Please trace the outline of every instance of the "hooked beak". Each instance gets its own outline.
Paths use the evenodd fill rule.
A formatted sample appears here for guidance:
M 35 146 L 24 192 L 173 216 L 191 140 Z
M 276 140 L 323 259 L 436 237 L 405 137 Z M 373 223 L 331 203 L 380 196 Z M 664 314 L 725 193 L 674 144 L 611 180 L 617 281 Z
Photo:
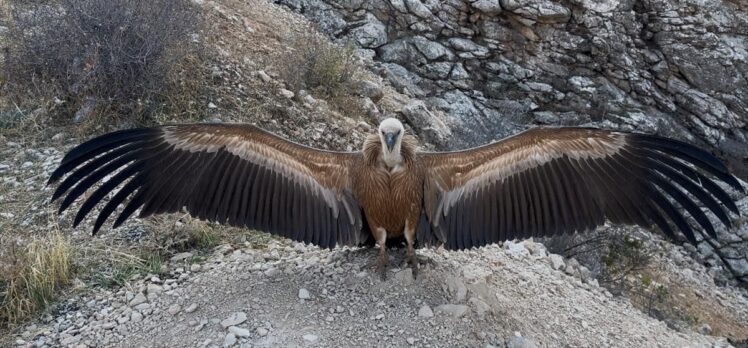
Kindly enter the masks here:
M 392 152 L 396 142 L 396 134 L 391 132 L 389 132 L 385 134 L 385 139 L 386 145 L 388 149 L 388 152 Z

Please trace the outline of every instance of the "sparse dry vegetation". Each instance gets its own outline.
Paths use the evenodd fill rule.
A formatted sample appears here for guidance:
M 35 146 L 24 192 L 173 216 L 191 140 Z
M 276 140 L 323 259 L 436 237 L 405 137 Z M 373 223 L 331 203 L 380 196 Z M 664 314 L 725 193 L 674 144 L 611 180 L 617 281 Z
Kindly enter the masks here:
M 109 248 L 104 249 L 91 248 L 84 250 L 85 257 L 89 259 L 88 264 L 96 271 L 86 273 L 81 275 L 87 282 L 97 286 L 108 288 L 112 288 L 122 286 L 135 275 L 148 274 L 158 275 L 163 272 L 162 267 L 164 260 L 164 256 L 157 252 L 143 250 L 137 251 L 137 254 L 132 254 Z
M 744 325 L 736 325 L 735 318 L 718 303 L 710 302 L 710 298 L 701 293 L 686 279 L 680 279 L 669 271 L 656 246 L 643 240 L 648 236 L 632 233 L 632 229 L 620 227 L 566 238 L 549 238 L 545 243 L 551 252 L 575 258 L 585 265 L 605 288 L 613 294 L 625 296 L 636 307 L 648 315 L 664 322 L 671 328 L 700 330 L 708 322 L 714 334 L 730 337 L 741 337 L 745 331 Z
M 199 44 L 200 16 L 188 0 L 57 0 L 32 2 L 10 1 L 7 39 L 1 72 L 2 90 L 17 109 L 4 117 L 4 124 L 14 124 L 24 112 L 41 108 L 58 120 L 96 123 L 125 120 L 135 123 L 148 123 L 158 112 L 196 113 L 193 98 L 197 87 L 195 80 L 178 78 L 180 74 L 194 74 L 193 70 L 201 69 Z
M 646 268 L 650 262 L 652 257 L 651 252 L 644 245 L 642 240 L 631 236 L 627 234 L 616 234 L 614 238 L 609 239 L 607 245 L 607 253 L 602 257 L 603 269 L 601 276 L 602 282 L 612 288 L 619 287 L 618 293 L 626 286 L 622 283 L 627 277 Z
M 67 238 L 58 233 L 53 233 L 50 238 L 36 238 L 24 245 L 14 243 L 6 241 L 5 248 L 0 249 L 0 323 L 13 324 L 27 318 L 36 312 L 47 307 L 54 298 L 58 290 L 72 279 L 73 272 L 73 265 L 74 251 Z
M 354 92 L 354 82 L 360 74 L 354 46 L 350 44 L 338 45 L 330 42 L 311 29 L 303 32 L 293 32 L 285 40 L 289 44 L 289 49 L 278 56 L 274 62 L 279 70 L 281 77 L 294 92 L 306 90 L 329 101 L 338 111 L 348 114 L 363 114 L 361 104 Z
M 339 46 L 329 42 L 326 38 L 322 37 L 314 31 L 310 30 L 305 32 L 292 34 L 287 40 L 290 49 L 279 57 L 278 66 L 282 77 L 291 88 L 297 91 L 303 89 L 314 91 L 332 96 L 336 95 L 347 94 L 347 90 L 357 73 L 355 50 L 353 45 Z

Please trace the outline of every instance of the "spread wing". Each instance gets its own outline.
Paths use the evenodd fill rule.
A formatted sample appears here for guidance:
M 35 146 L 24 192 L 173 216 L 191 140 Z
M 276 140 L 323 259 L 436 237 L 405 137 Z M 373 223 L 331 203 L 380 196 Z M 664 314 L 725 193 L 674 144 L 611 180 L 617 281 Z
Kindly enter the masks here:
M 80 207 L 74 219 L 75 226 L 110 192 L 116 192 L 101 209 L 94 224 L 93 233 L 97 231 L 121 203 L 124 207 L 114 223 L 115 228 L 140 208 L 140 217 L 161 213 L 176 212 L 185 207 L 190 214 L 201 219 L 256 229 L 324 247 L 332 247 L 337 244 L 357 245 L 365 241 L 367 236 L 363 233 L 361 211 L 351 192 L 349 170 L 359 154 L 317 150 L 290 142 L 250 125 L 234 124 L 190 124 L 126 130 L 107 134 L 84 143 L 71 150 L 51 176 L 50 183 L 63 179 L 52 196 L 54 200 L 64 195 L 59 211 L 63 211 L 87 191 L 92 190 Z
M 675 238 L 671 222 L 694 244 L 697 239 L 682 210 L 686 211 L 710 236 L 715 236 L 715 229 L 699 205 L 709 208 L 725 225 L 731 226 L 726 208 L 738 214 L 736 204 L 713 179 L 721 180 L 742 192 L 742 187 L 721 162 L 707 152 L 686 143 L 657 136 L 582 128 L 537 128 L 486 146 L 457 152 L 420 154 L 427 172 L 424 205 L 431 227 L 430 235 L 418 236 L 419 240 L 445 243 L 449 249 L 463 249 L 516 238 L 539 237 L 592 229 L 608 220 L 620 224 L 634 224 L 646 227 L 657 225 L 668 237 Z

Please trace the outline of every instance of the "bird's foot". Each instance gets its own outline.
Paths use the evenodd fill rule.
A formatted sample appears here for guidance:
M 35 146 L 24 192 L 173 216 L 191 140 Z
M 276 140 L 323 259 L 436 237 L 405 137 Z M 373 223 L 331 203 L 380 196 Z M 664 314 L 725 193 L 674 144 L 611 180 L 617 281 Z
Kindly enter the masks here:
M 414 254 L 410 254 L 406 256 L 407 260 L 407 262 L 411 268 L 413 278 L 416 279 L 418 274 L 419 266 L 418 258 Z
M 380 254 L 376 262 L 375 268 L 375 272 L 379 274 L 382 281 L 386 281 L 387 268 L 389 259 L 387 255 L 388 254 L 383 253 L 381 254 Z

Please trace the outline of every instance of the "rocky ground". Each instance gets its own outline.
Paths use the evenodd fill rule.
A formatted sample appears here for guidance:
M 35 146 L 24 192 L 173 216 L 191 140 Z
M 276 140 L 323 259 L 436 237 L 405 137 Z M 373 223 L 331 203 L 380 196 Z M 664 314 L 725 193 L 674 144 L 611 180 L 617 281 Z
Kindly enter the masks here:
M 187 253 L 174 255 L 168 265 L 169 272 L 159 277 L 149 275 L 132 279 L 121 289 L 92 291 L 69 299 L 60 305 L 57 314 L 47 315 L 38 323 L 25 327 L 15 338 L 17 346 L 119 346 L 195 346 L 199 347 L 304 346 L 348 347 L 354 345 L 371 346 L 468 347 L 538 347 L 542 346 L 611 347 L 683 347 L 728 346 L 726 339 L 704 335 L 691 331 L 677 332 L 633 307 L 626 298 L 615 297 L 592 281 L 584 282 L 573 274 L 581 273 L 557 255 L 548 255 L 543 246 L 534 242 L 512 243 L 463 252 L 421 251 L 422 266 L 415 280 L 409 268 L 393 267 L 384 282 L 370 268 L 376 253 L 369 249 L 339 249 L 330 251 L 287 242 L 272 242 L 264 248 L 224 245 L 215 248 L 204 262 L 190 263 L 194 255 Z M 710 288 L 719 293 L 725 306 L 744 323 L 748 316 L 748 301 L 735 290 Z M 395 265 L 403 263 L 400 249 L 392 260 Z
M 688 251 L 654 237 L 652 244 L 661 246 L 652 268 L 666 277 L 657 280 L 669 283 L 678 304 L 695 307 L 703 322 L 696 326 L 673 327 L 648 315 L 625 296 L 612 296 L 579 262 L 548 253 L 542 244 L 526 241 L 454 253 L 439 249 L 420 250 L 421 266 L 416 280 L 404 265 L 402 249 L 394 249 L 387 281 L 382 281 L 371 269 L 376 253 L 373 249 L 336 249 L 332 251 L 276 239 L 225 244 L 206 250 L 173 254 L 156 274 L 136 273 L 120 287 L 101 287 L 76 281 L 79 287 L 38 319 L 15 330 L 6 343 L 20 347 L 169 346 L 339 346 L 364 345 L 444 347 L 460 346 L 503 347 L 605 346 L 620 347 L 641 346 L 728 347 L 727 335 L 737 342 L 748 335 L 748 298 L 744 289 L 716 286 L 708 269 L 692 258 Z M 0 179 L 20 193 L 50 192 L 43 182 L 63 154 L 57 147 L 23 148 L 16 142 L 5 140 L 2 153 L 12 160 L 0 163 Z M 134 238 L 132 232 L 152 234 L 181 222 L 180 217 L 169 217 L 165 223 L 155 224 L 135 219 L 127 226 L 95 238 L 86 236 L 88 225 L 77 229 L 75 240 L 83 246 Z M 38 200 L 31 210 L 18 217 L 4 213 L 3 220 L 19 218 L 21 224 L 37 226 L 55 209 L 34 193 Z
M 439 249 L 421 250 L 422 264 L 416 280 L 402 262 L 402 250 L 395 250 L 387 281 L 381 281 L 370 269 L 376 253 L 370 249 L 324 250 L 235 229 L 215 247 L 165 248 L 163 241 L 185 225 L 213 231 L 221 228 L 173 215 L 143 221 L 135 219 L 119 229 L 102 231 L 102 235 L 91 238 L 89 221 L 73 230 L 69 212 L 57 218 L 45 181 L 66 150 L 90 136 L 70 127 L 37 127 L 38 133 L 0 134 L 0 240 L 22 244 L 30 238 L 57 230 L 68 236 L 81 255 L 82 274 L 51 308 L 31 321 L 4 332 L 0 345 L 24 347 L 177 346 L 390 346 L 469 347 L 644 346 L 729 346 L 728 338 L 737 345 L 748 340 L 748 293 L 732 279 L 725 280 L 725 271 L 718 257 L 707 250 L 683 249 L 642 231 L 655 255 L 649 270 L 655 281 L 669 286 L 672 305 L 698 315 L 698 321 L 686 324 L 652 318 L 636 298 L 610 294 L 578 260 L 549 254 L 541 244 L 528 241 L 453 253 Z M 438 146 L 453 137 L 432 98 L 423 98 L 367 71 L 355 89 L 364 107 L 361 115 L 346 113 L 331 102 L 303 91 L 292 91 L 280 77 L 278 57 L 289 37 L 309 29 L 308 21 L 266 1 L 198 1 L 219 33 L 207 38 L 215 54 L 215 63 L 209 68 L 217 93 L 205 102 L 209 111 L 205 120 L 251 122 L 299 142 L 328 149 L 355 150 L 376 119 L 392 113 L 407 120 L 410 131 Z M 119 284 L 100 284 L 83 273 L 110 273 L 110 259 L 134 257 L 154 243 L 169 257 L 151 274 L 140 270 Z M 737 219 L 738 227 L 726 233 L 725 249 L 738 265 L 747 260 L 740 248 L 748 242 L 748 227 L 743 216 Z M 748 211 L 748 198 L 738 197 L 741 211 Z M 506 61 L 513 75 L 527 72 Z M 376 72 L 378 64 L 366 59 L 362 64 Z M 473 104 L 451 100 L 449 106 L 466 107 Z M 412 12 L 417 1 L 407 1 Z

